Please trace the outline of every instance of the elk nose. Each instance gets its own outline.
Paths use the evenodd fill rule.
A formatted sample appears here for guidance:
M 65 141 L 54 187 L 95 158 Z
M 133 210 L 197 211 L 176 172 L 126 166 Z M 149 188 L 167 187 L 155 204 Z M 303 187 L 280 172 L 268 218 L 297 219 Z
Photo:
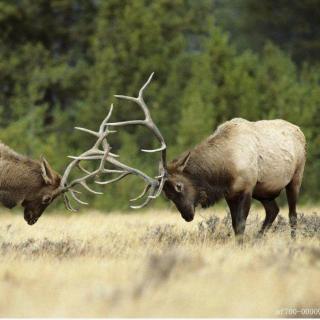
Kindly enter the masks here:
M 187 222 L 191 222 L 194 218 L 194 216 L 183 216 L 184 220 Z
M 32 225 L 36 223 L 38 219 L 33 217 L 33 218 L 28 219 L 27 222 L 29 225 Z
M 30 225 L 32 225 L 36 223 L 38 219 L 38 218 L 34 216 L 32 212 L 27 212 L 26 214 L 25 212 L 24 218 L 26 222 Z

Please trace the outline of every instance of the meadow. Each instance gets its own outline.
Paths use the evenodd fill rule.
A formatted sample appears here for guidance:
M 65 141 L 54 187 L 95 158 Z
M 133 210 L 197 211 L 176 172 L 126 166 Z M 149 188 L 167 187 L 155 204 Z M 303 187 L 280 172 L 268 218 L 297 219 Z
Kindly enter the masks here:
M 256 236 L 264 215 L 260 208 L 253 208 L 248 219 L 245 242 L 242 247 L 235 243 L 228 214 L 224 209 L 201 211 L 191 223 L 184 222 L 175 210 L 152 210 L 141 212 L 103 214 L 99 212 L 84 210 L 80 213 L 72 214 L 61 212 L 45 213 L 34 226 L 30 227 L 25 222 L 21 214 L 14 214 L 4 211 L 0 213 L 0 317 L 88 317 L 124 317 L 128 316 L 151 317 L 252 317 L 319 316 L 320 310 L 320 219 L 319 208 L 306 207 L 300 208 L 298 233 L 296 241 L 291 240 L 287 217 L 287 209 L 283 207 L 273 227 L 265 238 L 257 241 Z

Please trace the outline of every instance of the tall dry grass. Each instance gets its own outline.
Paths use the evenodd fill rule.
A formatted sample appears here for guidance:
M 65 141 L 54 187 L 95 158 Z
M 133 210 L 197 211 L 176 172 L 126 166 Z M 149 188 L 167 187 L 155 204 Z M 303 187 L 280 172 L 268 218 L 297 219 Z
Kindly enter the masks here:
M 213 209 L 200 213 L 192 223 L 185 223 L 176 212 L 151 210 L 145 213 L 113 214 L 105 215 L 95 212 L 84 212 L 80 214 L 44 214 L 36 225 L 30 227 L 23 220 L 23 216 L 6 213 L 0 214 L 0 316 L 12 317 L 35 316 L 80 316 L 103 317 L 112 316 L 175 317 L 230 316 L 237 317 L 256 316 L 287 316 L 289 312 L 320 312 L 320 293 L 320 216 L 317 208 L 305 208 L 299 216 L 299 226 L 297 240 L 291 241 L 285 208 L 268 235 L 259 242 L 255 237 L 264 215 L 261 210 L 253 209 L 249 217 L 244 246 L 235 245 L 229 217 L 223 210 L 212 216 Z

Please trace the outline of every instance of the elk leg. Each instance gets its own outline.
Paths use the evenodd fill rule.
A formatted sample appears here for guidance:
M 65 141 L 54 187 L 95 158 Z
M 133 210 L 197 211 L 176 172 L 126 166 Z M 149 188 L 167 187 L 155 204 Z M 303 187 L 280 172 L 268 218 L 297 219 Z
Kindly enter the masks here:
M 260 237 L 261 236 L 266 232 L 268 231 L 268 230 L 271 226 L 277 216 L 279 212 L 279 208 L 275 200 L 260 200 L 260 201 L 264 207 L 266 215 L 266 217 L 261 228 L 259 232 Z
M 297 220 L 296 204 L 298 199 L 300 189 L 302 181 L 304 168 L 304 162 L 297 170 L 291 181 L 286 187 L 286 193 L 289 209 L 289 220 L 291 228 L 291 236 L 294 240 L 296 236 Z
M 301 184 L 297 184 L 293 179 L 287 186 L 286 188 L 286 192 L 289 209 L 289 219 L 291 230 L 291 238 L 295 239 L 296 235 L 297 222 L 297 218 L 296 205 L 299 193 L 300 185 Z
M 243 241 L 243 236 L 245 229 L 246 220 L 250 209 L 251 203 L 251 194 L 245 193 L 241 194 L 231 198 L 227 199 L 228 207 L 229 205 L 232 220 L 232 224 L 236 238 L 241 244 Z

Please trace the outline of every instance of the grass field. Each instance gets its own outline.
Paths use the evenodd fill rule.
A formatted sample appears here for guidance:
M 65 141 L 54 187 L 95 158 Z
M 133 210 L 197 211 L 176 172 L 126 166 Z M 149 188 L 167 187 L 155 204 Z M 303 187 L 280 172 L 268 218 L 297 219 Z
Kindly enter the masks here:
M 264 216 L 260 209 L 253 209 L 249 216 L 245 243 L 242 247 L 235 244 L 228 216 L 224 210 L 214 213 L 213 209 L 201 212 L 192 223 L 185 223 L 176 211 L 151 211 L 140 213 L 102 215 L 97 212 L 84 212 L 80 214 L 44 214 L 35 226 L 28 226 L 21 215 L 4 212 L 0 214 L 0 316 L 13 317 L 36 316 L 116 317 L 120 316 L 161 317 L 205 317 L 295 316 L 289 312 L 297 312 L 300 316 L 311 312 L 320 314 L 320 216 L 318 208 L 300 208 L 298 236 L 295 242 L 290 239 L 286 208 L 284 208 L 271 231 L 263 240 L 258 241 L 255 237 Z

